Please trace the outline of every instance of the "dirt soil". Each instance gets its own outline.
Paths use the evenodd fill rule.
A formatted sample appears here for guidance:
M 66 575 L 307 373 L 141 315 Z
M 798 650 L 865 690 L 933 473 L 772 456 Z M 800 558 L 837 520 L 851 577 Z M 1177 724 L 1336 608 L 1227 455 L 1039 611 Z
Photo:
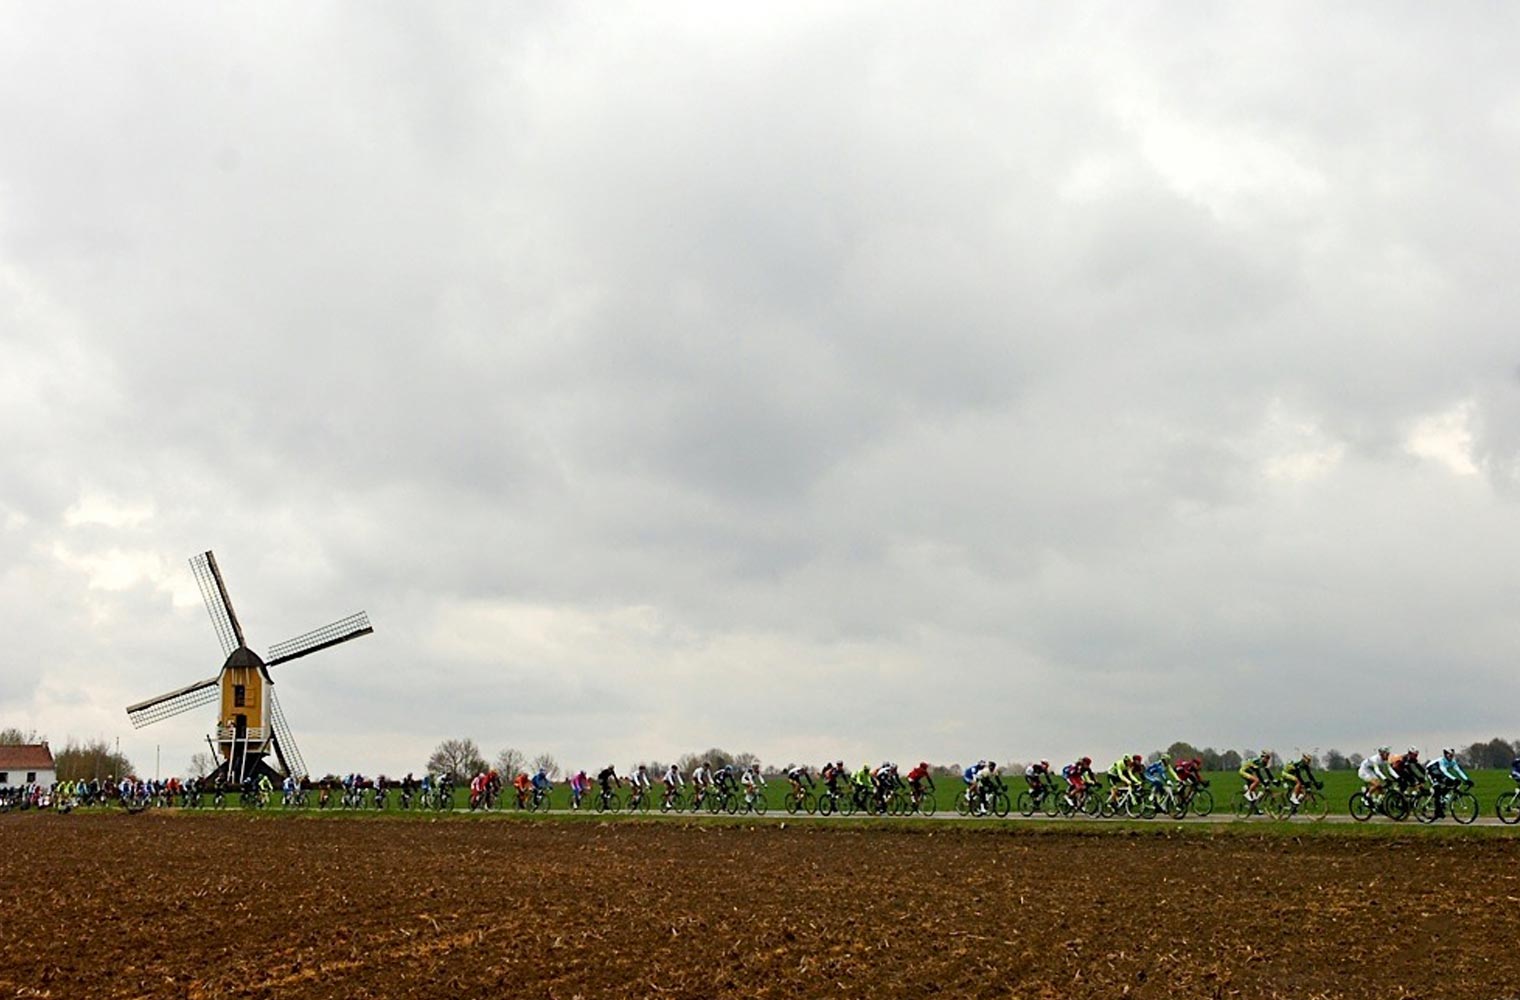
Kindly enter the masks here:
M 1338 838 L 1091 836 L 1029 832 L 849 830 L 813 825 L 743 827 L 492 821 L 284 820 L 151 813 L 142 815 L 0 816 L 0 996 L 75 998 L 654 997 L 1089 997 L 1474 998 L 1506 1000 L 1517 995 L 1515 949 L 1520 937 L 1520 844 L 1502 839 L 1373 841 Z

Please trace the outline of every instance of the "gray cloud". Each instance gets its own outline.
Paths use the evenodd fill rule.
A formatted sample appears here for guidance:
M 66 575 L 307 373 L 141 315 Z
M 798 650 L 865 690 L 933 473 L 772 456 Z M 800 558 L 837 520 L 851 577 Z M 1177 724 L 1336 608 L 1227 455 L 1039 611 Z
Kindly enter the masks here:
M 406 770 L 450 734 L 553 751 L 566 761 L 664 755 L 718 742 L 776 757 L 1111 753 L 1181 738 L 1279 747 L 1484 737 L 1505 730 L 1516 641 L 1509 625 L 1520 406 L 1507 284 L 1520 149 L 1520 86 L 1495 16 L 1396 8 L 1188 12 L 966 10 L 953 23 L 909 9 L 643 10 L 595 6 L 545 10 L 134 9 L 131 15 L 66 8 L 1 17 L 0 272 L 0 620 L 9 636 L 0 715 L 53 732 L 116 735 L 126 703 L 214 669 L 216 648 L 182 559 L 213 546 L 258 646 L 366 606 L 377 635 L 280 673 L 282 699 L 315 765 Z M 177 769 L 207 725 L 192 717 L 122 738 L 140 762 L 159 744 Z

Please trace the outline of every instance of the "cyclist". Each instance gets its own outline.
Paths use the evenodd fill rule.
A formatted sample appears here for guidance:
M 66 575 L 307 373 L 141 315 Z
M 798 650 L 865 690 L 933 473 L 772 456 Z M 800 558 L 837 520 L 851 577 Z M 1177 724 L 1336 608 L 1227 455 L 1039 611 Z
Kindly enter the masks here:
M 1122 756 L 1110 766 L 1107 772 L 1107 776 L 1109 783 L 1109 804 L 1117 805 L 1122 793 L 1126 791 L 1134 792 L 1136 783 L 1136 768 L 1130 756 Z M 1137 759 L 1139 754 L 1132 757 Z
M 979 815 L 986 815 L 994 802 L 996 791 L 1001 788 L 1002 782 L 997 764 L 990 759 L 977 777 L 978 799 L 980 806 Z
M 1388 762 L 1389 769 L 1396 778 L 1401 789 L 1407 793 L 1411 792 L 1425 783 L 1426 770 L 1419 760 L 1419 750 L 1411 746 L 1404 754 L 1393 756 Z
M 570 779 L 571 796 L 572 800 L 571 807 L 576 810 L 580 808 L 582 799 L 589 785 L 589 779 L 584 769 L 579 769 Z
M 1067 783 L 1066 800 L 1068 804 L 1074 807 L 1085 797 L 1090 786 L 1097 786 L 1098 780 L 1091 770 L 1092 761 L 1090 757 L 1084 757 L 1062 768 L 1062 775 Z
M 668 767 L 663 775 L 664 793 L 664 808 L 669 809 L 677 798 L 685 783 L 679 764 L 673 762 Z
M 764 781 L 758 764 L 750 764 L 742 773 L 741 780 L 745 794 L 746 811 L 754 811 L 757 796 L 764 787 Z
M 710 766 L 707 761 L 702 761 L 693 771 L 691 775 L 693 790 L 693 810 L 700 808 L 713 783 L 713 778 Z
M 914 808 L 918 810 L 925 793 L 925 783 L 930 794 L 935 793 L 935 786 L 927 763 L 921 761 L 918 765 L 910 770 L 907 777 L 912 797 Z
M 1174 766 L 1180 784 L 1189 785 L 1200 787 L 1206 783 L 1202 778 L 1202 758 L 1191 758 L 1176 762 Z
M 520 810 L 526 808 L 532 787 L 532 781 L 526 772 L 519 771 L 514 777 L 512 782 L 516 795 L 516 807 Z
M 1159 802 L 1162 791 L 1167 784 L 1180 784 L 1181 779 L 1173 767 L 1170 755 L 1163 752 L 1156 761 L 1146 765 L 1142 773 L 1154 800 Z
M 612 783 L 616 782 L 620 788 L 624 780 L 618 776 L 613 765 L 609 764 L 597 774 L 597 780 L 600 786 L 601 800 L 605 808 L 612 800 Z
M 1455 786 L 1470 787 L 1472 782 L 1456 758 L 1455 748 L 1443 748 L 1442 755 L 1434 760 L 1426 769 L 1432 783 L 1435 800 L 1435 818 L 1441 818 L 1444 812 L 1444 801 L 1446 793 Z
M 1314 776 L 1312 769 L 1312 757 L 1306 751 L 1296 760 L 1286 765 L 1279 779 L 1286 788 L 1291 785 L 1290 800 L 1295 807 L 1302 803 L 1307 786 L 1312 784 L 1317 790 L 1323 788 L 1323 783 Z
M 1037 806 L 1052 789 L 1050 765 L 1046 759 L 1032 763 L 1025 768 L 1024 776 L 1032 797 Z
M 864 808 L 869 804 L 873 785 L 872 769 L 868 763 L 863 763 L 860 769 L 852 775 L 852 792 L 857 807 Z
M 546 767 L 540 766 L 532 778 L 531 783 L 535 805 L 546 798 L 552 791 L 554 786 L 548 776 Z
M 646 797 L 652 785 L 651 780 L 647 772 L 647 766 L 641 762 L 629 778 L 629 782 L 635 802 L 642 803 L 646 801 Z
M 713 789 L 721 797 L 737 790 L 736 781 L 732 764 L 725 764 L 713 771 Z
M 268 774 L 261 774 L 257 782 L 258 806 L 262 808 L 268 805 L 273 788 L 273 785 Z
M 877 805 L 880 812 L 886 811 L 888 801 L 899 784 L 895 762 L 885 761 L 872 772 L 873 788 Z
M 1366 793 L 1374 801 L 1380 801 L 1384 782 L 1393 775 L 1384 772 L 1388 765 L 1389 747 L 1381 747 L 1372 755 L 1364 759 L 1358 767 L 1358 778 L 1367 786 Z
M 814 783 L 808 768 L 804 765 L 795 765 L 787 769 L 786 776 L 791 784 L 792 798 L 799 803 L 803 800 L 804 786 L 809 789 L 813 788 Z
M 979 796 L 981 775 L 990 764 L 986 759 L 982 759 L 964 769 L 962 773 L 963 780 L 967 787 L 966 792 L 972 812 L 979 814 L 982 810 Z
M 837 802 L 841 794 L 839 784 L 840 780 L 848 780 L 848 776 L 842 760 L 837 762 L 825 762 L 820 771 L 820 779 L 824 782 L 828 794 L 833 802 Z
M 1273 754 L 1267 750 L 1263 750 L 1257 755 L 1243 762 L 1238 771 L 1246 785 L 1245 794 L 1248 801 L 1254 802 L 1261 797 L 1263 788 L 1272 784 L 1274 779 L 1271 769 Z

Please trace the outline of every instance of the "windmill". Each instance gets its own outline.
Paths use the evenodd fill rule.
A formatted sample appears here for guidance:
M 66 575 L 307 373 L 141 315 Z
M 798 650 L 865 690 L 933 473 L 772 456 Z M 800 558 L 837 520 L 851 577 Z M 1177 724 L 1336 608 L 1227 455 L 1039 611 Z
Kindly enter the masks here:
M 271 647 L 263 660 L 248 647 L 212 551 L 208 551 L 189 560 L 226 658 L 217 675 L 127 707 L 130 721 L 136 729 L 219 701 L 220 706 L 214 741 L 207 737 L 220 761 L 211 779 L 232 784 L 263 773 L 277 780 L 287 775 L 300 779 L 308 774 L 273 690 L 270 668 L 374 632 L 364 611 Z M 279 763 L 278 771 L 268 760 L 271 753 Z

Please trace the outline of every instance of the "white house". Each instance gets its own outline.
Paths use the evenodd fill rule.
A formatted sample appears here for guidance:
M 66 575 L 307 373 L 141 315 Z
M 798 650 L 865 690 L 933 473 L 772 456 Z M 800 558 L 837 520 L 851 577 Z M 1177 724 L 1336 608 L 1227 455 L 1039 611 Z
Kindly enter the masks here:
M 56 781 L 56 768 L 53 756 L 47 742 L 39 744 L 0 745 L 0 787 L 17 787 L 35 783 L 47 787 Z

